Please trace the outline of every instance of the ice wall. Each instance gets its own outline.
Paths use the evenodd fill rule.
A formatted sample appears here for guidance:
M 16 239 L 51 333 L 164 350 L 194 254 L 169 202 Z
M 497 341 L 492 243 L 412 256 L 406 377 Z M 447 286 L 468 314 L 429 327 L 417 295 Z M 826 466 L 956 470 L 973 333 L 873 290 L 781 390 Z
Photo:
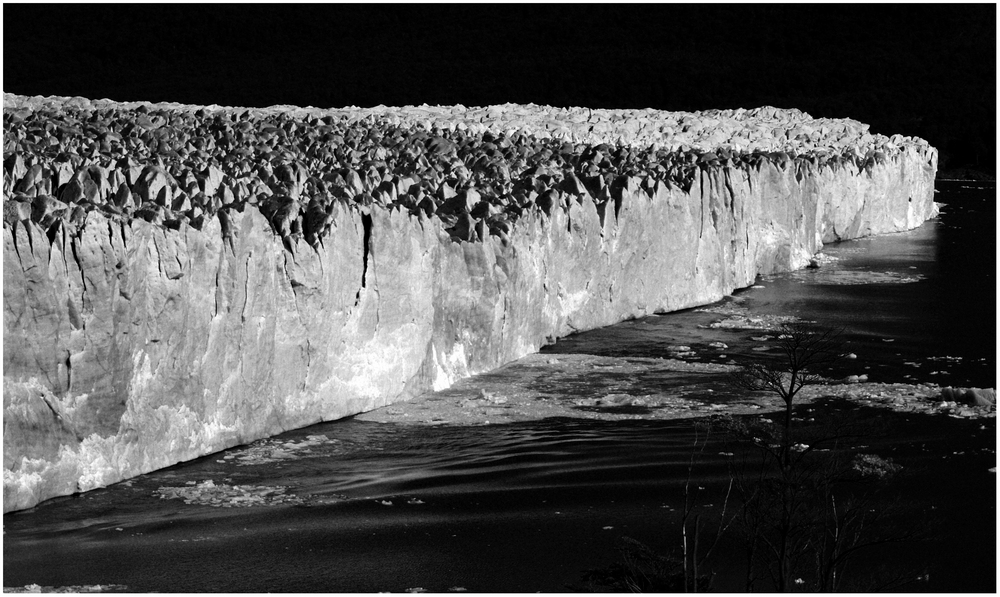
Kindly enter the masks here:
M 33 210 L 41 194 L 22 184 L 30 167 L 13 164 L 17 152 L 5 153 L 4 300 L 4 512 L 25 508 L 51 497 L 84 491 L 286 430 L 383 406 L 509 362 L 569 333 L 718 300 L 735 289 L 751 285 L 757 274 L 802 267 L 824 242 L 913 228 L 937 213 L 932 199 L 937 152 L 918 139 L 882 138 L 866 150 L 854 134 L 854 158 L 823 161 L 810 151 L 745 154 L 745 149 L 724 143 L 728 157 L 686 144 L 664 150 L 685 165 L 682 180 L 621 168 L 607 189 L 582 174 L 558 180 L 557 193 L 536 192 L 503 227 L 482 205 L 519 203 L 498 193 L 476 202 L 466 190 L 427 203 L 357 199 L 379 186 L 366 178 L 355 197 L 327 202 L 323 232 L 308 240 L 260 202 L 236 200 L 210 217 L 180 218 L 175 225 L 96 208 L 65 215 L 60 225 Z M 603 139 L 618 147 L 646 144 L 645 125 L 633 129 L 589 130 L 575 141 L 577 152 Z M 508 108 L 471 135 L 511 129 Z M 5 117 L 28 100 L 6 95 Z M 150 198 L 136 196 L 139 180 L 130 188 L 137 212 Z M 456 196 L 472 205 L 446 213 Z M 52 193 L 74 182 L 56 177 Z M 308 219 L 305 206 L 294 216 Z M 655 112 L 642 123 L 657 123 Z

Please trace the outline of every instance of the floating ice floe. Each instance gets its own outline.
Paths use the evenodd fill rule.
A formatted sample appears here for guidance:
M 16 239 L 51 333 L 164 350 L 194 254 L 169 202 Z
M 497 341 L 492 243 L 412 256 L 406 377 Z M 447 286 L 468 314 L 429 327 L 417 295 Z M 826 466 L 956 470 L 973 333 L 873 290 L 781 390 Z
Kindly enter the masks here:
M 666 351 L 676 354 L 694 354 L 690 346 L 682 345 L 671 345 L 666 347 Z
M 324 445 L 340 444 L 339 440 L 329 438 L 325 434 L 309 435 L 304 441 L 283 441 L 279 439 L 265 439 L 257 441 L 244 448 L 230 451 L 224 455 L 222 461 L 234 461 L 237 466 L 249 466 L 265 464 L 301 457 L 310 454 L 312 448 Z
M 55 587 L 49 586 L 42 586 L 35 584 L 31 584 L 21 587 L 3 587 L 3 593 L 92 593 L 115 592 L 127 592 L 129 588 L 125 585 L 115 584 L 76 585 Z
M 799 270 L 782 275 L 803 283 L 812 284 L 837 285 L 893 284 L 907 284 L 921 281 L 925 277 L 919 274 L 905 274 L 900 272 L 886 271 L 850 270 L 838 269 L 815 268 L 804 270 Z
M 902 466 L 894 463 L 891 458 L 883 458 L 873 454 L 857 454 L 852 462 L 852 468 L 864 477 L 869 477 L 884 478 L 893 475 L 902 469 Z
M 947 401 L 968 405 L 979 406 L 995 406 L 996 396 L 995 388 L 960 388 L 946 387 L 941 389 L 941 396 Z
M 581 398 L 573 400 L 574 405 L 582 407 L 620 407 L 624 406 L 689 409 L 703 405 L 700 401 L 689 400 L 677 395 L 655 394 L 637 396 L 619 393 L 613 393 L 602 397 L 590 398 Z
M 835 256 L 820 252 L 814 255 L 810 260 L 810 267 L 814 268 L 824 266 L 838 261 L 841 259 Z
M 777 330 L 789 323 L 798 321 L 798 317 L 775 315 L 752 315 L 748 309 L 728 302 L 727 304 L 696 309 L 696 311 L 723 315 L 724 319 L 709 324 L 698 326 L 716 329 L 751 330 L 772 331 Z
M 284 486 L 263 486 L 216 484 L 211 480 L 206 480 L 201 483 L 179 487 L 160 487 L 154 491 L 154 495 L 162 499 L 181 499 L 187 504 L 193 504 L 217 507 L 247 507 L 302 504 L 303 500 L 295 495 L 290 495 L 286 493 L 289 488 Z

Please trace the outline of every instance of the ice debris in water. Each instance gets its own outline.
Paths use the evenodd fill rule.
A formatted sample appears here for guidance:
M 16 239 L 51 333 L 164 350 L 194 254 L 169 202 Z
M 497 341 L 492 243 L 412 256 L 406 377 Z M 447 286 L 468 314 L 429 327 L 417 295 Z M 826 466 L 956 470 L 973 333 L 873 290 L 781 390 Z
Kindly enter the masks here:
M 852 463 L 852 468 L 864 477 L 871 477 L 884 478 L 893 475 L 902 469 L 900 465 L 893 463 L 890 458 L 882 458 L 876 455 L 870 454 L 858 454 L 854 459 Z
M 54 587 L 50 586 L 42 586 L 35 584 L 30 584 L 23 587 L 3 587 L 3 593 L 92 593 L 115 592 L 126 592 L 128 589 L 126 585 L 112 584 L 78 585 Z
M 293 441 L 284 441 L 274 438 L 260 440 L 244 448 L 228 452 L 223 458 L 225 462 L 235 460 L 236 466 L 250 466 L 271 463 L 289 459 L 301 457 L 312 452 L 311 448 L 323 445 L 332 445 L 340 443 L 339 440 L 331 439 L 325 435 L 319 434 L 307 436 L 305 440 L 297 442 Z
M 614 407 L 629 406 L 691 408 L 701 404 L 701 402 L 686 399 L 682 397 L 662 394 L 636 396 L 620 393 L 613 393 L 601 397 L 576 399 L 572 401 L 574 405 L 582 407 Z
M 800 282 L 833 285 L 897 284 L 904 284 L 917 282 L 923 280 L 924 276 L 917 274 L 906 275 L 900 272 L 890 272 L 839 270 L 810 269 L 808 270 L 800 270 L 783 274 Z
M 211 480 L 207 480 L 193 486 L 171 487 L 159 487 L 153 494 L 163 499 L 182 499 L 187 504 L 206 505 L 216 507 L 246 507 L 303 504 L 302 499 L 297 496 L 286 494 L 288 487 L 282 486 L 263 486 L 216 484 Z
M 694 356 L 696 353 L 692 350 L 690 346 L 682 345 L 672 345 L 666 347 L 666 350 L 672 357 L 677 358 L 690 356 Z
M 752 330 L 770 331 L 780 329 L 783 325 L 799 320 L 793 316 L 769 315 L 751 316 L 749 309 L 730 303 L 715 306 L 696 309 L 696 311 L 716 314 L 725 316 L 725 318 L 707 325 L 699 325 L 699 327 L 706 327 L 716 329 Z

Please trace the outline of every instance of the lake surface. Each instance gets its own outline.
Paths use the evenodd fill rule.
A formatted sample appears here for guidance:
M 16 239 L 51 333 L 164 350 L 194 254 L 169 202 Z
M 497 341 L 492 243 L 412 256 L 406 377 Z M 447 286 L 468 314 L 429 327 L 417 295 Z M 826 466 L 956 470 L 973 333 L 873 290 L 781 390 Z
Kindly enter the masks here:
M 398 425 L 349 420 L 321 424 L 203 458 L 82 495 L 52 500 L 30 510 L 4 515 L 4 585 L 53 587 L 111 585 L 135 592 L 401 592 L 406 590 L 493 592 L 588 590 L 585 573 L 621 562 L 621 537 L 630 537 L 663 554 L 679 547 L 684 490 L 693 453 L 697 460 L 688 486 L 700 511 L 708 512 L 723 500 L 732 448 L 717 434 L 708 439 L 694 421 L 602 421 L 562 418 L 486 427 Z M 543 352 L 660 357 L 681 344 L 691 349 L 685 359 L 720 362 L 756 356 L 761 332 L 711 326 L 730 312 L 754 317 L 791 316 L 840 328 L 857 358 L 841 363 L 831 376 L 867 374 L 871 381 L 909 381 L 961 386 L 996 387 L 995 186 L 963 182 L 938 182 L 943 215 L 915 231 L 832 245 L 823 252 L 834 259 L 817 269 L 769 277 L 710 308 L 644 318 L 563 339 Z M 864 440 L 866 450 L 894 459 L 909 473 L 897 485 L 910 523 L 934 530 L 926 540 L 878 552 L 871 561 L 914 568 L 914 580 L 905 591 L 996 591 L 995 419 L 971 420 L 866 409 L 844 404 L 822 404 L 801 412 L 810 418 L 835 417 L 877 422 L 886 432 Z M 739 545 L 725 540 L 720 546 L 713 589 L 740 591 Z M 726 343 L 724 357 L 711 343 Z

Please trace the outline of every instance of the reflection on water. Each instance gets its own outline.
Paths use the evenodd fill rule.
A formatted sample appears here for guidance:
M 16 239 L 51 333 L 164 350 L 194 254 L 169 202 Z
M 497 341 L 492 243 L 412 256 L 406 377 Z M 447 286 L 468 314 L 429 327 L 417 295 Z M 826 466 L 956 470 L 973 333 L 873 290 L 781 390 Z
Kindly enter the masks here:
M 661 551 L 677 547 L 685 484 L 696 440 L 705 434 L 690 421 L 548 419 L 543 421 L 482 427 L 397 425 L 348 420 L 321 424 L 209 456 L 82 495 L 53 500 L 29 511 L 4 515 L 4 584 L 51 586 L 125 585 L 130 591 L 404 591 L 408 589 L 491 591 L 564 591 L 584 572 L 616 562 L 615 539 L 629 535 Z M 817 271 L 773 276 L 723 302 L 722 308 L 759 317 L 792 316 L 844 327 L 854 358 L 841 373 L 868 373 L 874 381 L 913 378 L 942 384 L 995 386 L 993 190 L 948 189 L 938 197 L 948 204 L 942 217 L 917 231 L 827 247 L 832 260 Z M 906 432 L 870 441 L 911 468 L 936 475 L 929 486 L 919 477 L 907 503 L 923 512 L 959 511 L 948 523 L 952 531 L 932 548 L 945 554 L 929 582 L 906 590 L 992 590 L 996 578 L 975 567 L 995 564 L 995 552 L 967 553 L 967 537 L 991 546 L 996 537 L 980 537 L 995 524 L 993 465 L 995 423 L 883 413 L 872 415 L 893 418 Z M 574 336 L 544 350 L 635 357 L 676 355 L 712 363 L 752 354 L 766 332 L 711 327 L 726 316 L 713 309 L 650 317 Z M 719 502 L 731 453 L 713 436 L 700 453 L 692 481 L 696 503 L 705 506 Z M 721 576 L 715 588 L 739 589 L 738 580 Z M 562 392 L 555 378 L 547 380 L 549 393 Z M 819 406 L 804 417 L 831 416 Z

